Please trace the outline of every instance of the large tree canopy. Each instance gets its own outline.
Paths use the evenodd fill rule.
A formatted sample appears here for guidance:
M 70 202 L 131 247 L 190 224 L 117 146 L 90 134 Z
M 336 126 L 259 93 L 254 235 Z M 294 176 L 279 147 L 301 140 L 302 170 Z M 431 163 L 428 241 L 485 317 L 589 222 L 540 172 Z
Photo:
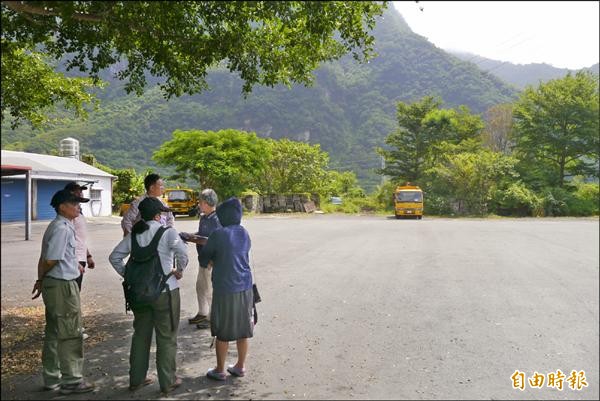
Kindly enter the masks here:
M 320 63 L 336 59 L 351 51 L 356 59 L 365 60 L 373 55 L 373 38 L 370 33 L 375 23 L 375 17 L 382 14 L 387 2 L 228 1 L 199 1 L 167 2 L 138 1 L 126 2 L 102 1 L 2 1 L 2 59 L 13 57 L 17 50 L 43 50 L 56 59 L 65 59 L 67 70 L 77 69 L 97 80 L 101 70 L 117 63 L 125 65 L 117 74 L 118 78 L 126 82 L 125 91 L 140 94 L 146 85 L 145 72 L 164 79 L 160 85 L 166 97 L 197 93 L 207 88 L 206 77 L 208 69 L 220 66 L 238 74 L 244 82 L 243 91 L 248 94 L 256 84 L 269 85 L 299 83 L 310 84 L 313 79 L 312 72 Z M 5 110 L 13 112 L 14 105 L 2 89 L 2 116 Z M 5 69 L 3 63 L 2 86 L 14 79 L 15 69 Z
M 263 193 L 280 193 L 311 192 L 321 187 L 326 178 L 329 159 L 328 154 L 320 149 L 320 144 L 312 145 L 283 138 L 279 140 L 265 139 L 265 144 L 270 150 L 270 155 L 263 174 L 258 179 L 259 184 L 258 189 Z
M 528 87 L 521 95 L 520 100 L 516 103 L 514 113 L 516 132 L 516 150 L 520 153 L 527 171 L 532 175 L 541 169 L 549 175 L 545 184 L 563 186 L 565 177 L 580 174 L 598 175 L 599 142 L 599 110 L 598 77 L 586 72 L 579 72 L 575 75 L 570 74 L 563 78 L 540 84 L 538 88 Z
M 483 123 L 480 117 L 472 114 L 464 105 L 454 109 L 441 109 L 442 100 L 431 96 L 427 96 L 418 101 L 410 104 L 398 101 L 397 108 L 397 115 L 399 128 L 388 136 L 385 141 L 388 149 L 378 148 L 377 152 L 385 158 L 386 166 L 378 172 L 390 176 L 396 182 L 410 181 L 419 182 L 428 166 L 441 158 L 444 152 L 440 152 L 435 145 L 445 142 L 456 144 L 468 139 L 472 139 L 478 136 L 483 127 Z
M 192 178 L 198 180 L 201 188 L 212 188 L 223 198 L 239 194 L 246 189 L 253 189 L 258 177 L 264 170 L 269 151 L 263 144 L 263 140 L 257 137 L 255 133 L 248 133 L 231 129 L 216 132 L 197 130 L 184 131 L 176 130 L 173 134 L 173 139 L 162 144 L 158 150 L 154 153 L 153 158 L 158 164 L 175 167 L 176 173 L 174 177 L 179 179 Z

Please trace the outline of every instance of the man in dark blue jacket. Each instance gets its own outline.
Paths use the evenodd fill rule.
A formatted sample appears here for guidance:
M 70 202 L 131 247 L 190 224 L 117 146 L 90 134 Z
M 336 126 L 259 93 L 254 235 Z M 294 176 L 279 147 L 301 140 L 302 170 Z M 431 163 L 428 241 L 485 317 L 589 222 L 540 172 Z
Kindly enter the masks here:
M 214 230 L 221 227 L 219 220 L 216 213 L 216 206 L 218 202 L 218 198 L 216 192 L 212 189 L 207 188 L 202 191 L 200 195 L 198 205 L 201 212 L 200 214 L 198 231 L 191 235 L 187 233 L 181 233 L 182 238 L 186 241 L 195 242 L 199 260 L 204 245 L 207 239 Z M 196 284 L 196 289 L 198 304 L 198 313 L 193 317 L 188 319 L 189 324 L 196 324 L 197 329 L 208 329 L 210 326 L 209 322 L 210 308 L 212 301 L 211 269 L 207 269 L 199 268 Z

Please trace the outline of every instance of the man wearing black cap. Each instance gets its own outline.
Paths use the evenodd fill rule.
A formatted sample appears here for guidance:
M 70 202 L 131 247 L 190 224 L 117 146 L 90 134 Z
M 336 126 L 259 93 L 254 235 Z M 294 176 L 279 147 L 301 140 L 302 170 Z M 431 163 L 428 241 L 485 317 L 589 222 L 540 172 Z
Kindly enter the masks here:
M 174 273 L 167 281 L 168 286 L 154 302 L 140 306 L 132 306 L 134 317 L 134 332 L 132 338 L 130 353 L 129 388 L 132 392 L 145 385 L 153 383 L 154 379 L 148 375 L 150 345 L 154 331 L 156 335 L 156 364 L 161 391 L 165 394 L 181 385 L 182 381 L 176 375 L 177 334 L 180 315 L 180 300 L 178 279 L 181 279 L 183 271 L 188 264 L 187 249 L 176 230 L 170 226 L 162 235 L 156 247 L 164 274 Z M 157 197 L 146 197 L 139 203 L 138 208 L 142 219 L 133 225 L 132 232 L 126 235 L 110 254 L 109 261 L 120 276 L 125 276 L 125 258 L 132 252 L 132 236 L 134 236 L 140 247 L 148 247 L 161 225 L 161 213 L 170 211 Z
M 81 326 L 81 311 L 79 290 L 76 281 L 80 273 L 75 252 L 76 247 L 75 232 L 73 221 L 80 213 L 79 202 L 89 202 L 89 199 L 79 197 L 64 189 L 55 193 L 50 203 L 56 211 L 57 215 L 47 228 L 43 236 L 41 254 L 39 259 L 37 279 L 32 292 L 34 300 L 41 294 L 44 302 L 46 321 L 42 357 L 44 389 L 49 390 L 60 389 L 61 394 L 82 393 L 93 391 L 94 385 L 83 381 L 83 340 Z
M 77 283 L 80 291 L 81 291 L 82 281 L 86 266 L 91 269 L 95 268 L 95 263 L 89 250 L 86 243 L 87 241 L 87 223 L 80 206 L 80 215 L 73 220 L 73 224 L 75 229 L 76 249 L 76 256 L 79 263 L 79 267 L 80 275 L 77 279 Z M 81 186 L 75 182 L 68 182 L 64 189 L 68 190 L 76 196 L 83 198 L 82 191 L 89 189 L 85 186 Z

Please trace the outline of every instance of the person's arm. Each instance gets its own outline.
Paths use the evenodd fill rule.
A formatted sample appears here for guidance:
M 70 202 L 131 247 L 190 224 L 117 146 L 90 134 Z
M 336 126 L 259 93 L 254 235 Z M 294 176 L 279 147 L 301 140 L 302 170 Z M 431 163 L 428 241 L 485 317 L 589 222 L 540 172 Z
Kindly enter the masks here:
M 189 235 L 184 235 L 183 239 L 187 242 L 190 242 L 201 245 L 205 245 L 207 241 L 207 237 L 200 236 L 196 234 L 187 234 Z
M 187 254 L 187 248 L 177 232 L 176 229 L 169 229 L 164 233 L 167 235 L 168 247 L 173 251 L 174 255 L 174 273 L 177 279 L 180 279 L 189 261 Z
M 200 252 L 199 257 L 199 263 L 201 268 L 208 268 L 210 263 L 214 257 L 216 240 L 215 235 L 211 235 L 204 246 Z
M 139 211 L 138 206 L 143 196 L 131 202 L 130 206 L 127 211 L 123 216 L 121 223 L 121 226 L 123 230 L 123 235 L 124 237 L 130 233 L 134 224 L 137 220 L 139 215 Z
M 93 269 L 95 268 L 95 262 L 90 252 L 89 253 L 89 249 L 86 249 L 86 253 L 87 255 L 86 259 L 87 265 L 88 268 Z
M 172 212 L 167 212 L 167 217 L 166 226 L 169 227 L 174 228 L 175 218 Z
M 122 277 L 124 277 L 125 269 L 125 264 L 124 259 L 130 254 L 131 250 L 131 234 L 127 234 L 121 241 L 113 250 L 109 256 L 109 261 L 117 273 Z
M 32 299 L 38 298 L 41 294 L 41 286 L 43 278 L 46 274 L 48 272 L 58 263 L 58 260 L 43 260 L 40 255 L 38 262 L 38 268 L 37 279 L 34 285 L 32 292 L 33 296 Z

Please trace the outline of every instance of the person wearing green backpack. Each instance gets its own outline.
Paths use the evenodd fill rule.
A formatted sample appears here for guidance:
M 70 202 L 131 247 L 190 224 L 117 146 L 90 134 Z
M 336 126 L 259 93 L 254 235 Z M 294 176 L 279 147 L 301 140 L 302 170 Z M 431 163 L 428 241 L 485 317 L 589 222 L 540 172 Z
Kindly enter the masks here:
M 149 355 L 153 332 L 156 332 L 157 371 L 161 391 L 165 394 L 181 385 L 182 381 L 176 374 L 177 333 L 180 315 L 180 298 L 178 281 L 181 277 L 188 263 L 187 250 L 175 228 L 167 228 L 156 243 L 156 250 L 160 259 L 164 275 L 168 277 L 165 288 L 156 300 L 140 304 L 130 304 L 134 315 L 134 330 L 130 351 L 129 390 L 134 391 L 143 386 L 154 383 L 154 379 L 148 375 Z M 170 211 L 157 198 L 149 197 L 142 200 L 138 206 L 142 219 L 135 224 L 131 233 L 126 235 L 110 254 L 109 261 L 120 276 L 126 277 L 126 266 L 124 259 L 133 252 L 133 236 L 141 248 L 150 246 L 155 235 L 161 228 L 161 213 Z

